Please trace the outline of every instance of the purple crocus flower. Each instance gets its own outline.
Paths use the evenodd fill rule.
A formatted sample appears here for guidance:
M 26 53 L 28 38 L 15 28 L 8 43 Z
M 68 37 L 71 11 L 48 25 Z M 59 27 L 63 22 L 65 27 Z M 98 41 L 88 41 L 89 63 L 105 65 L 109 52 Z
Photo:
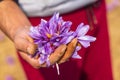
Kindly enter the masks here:
M 90 42 L 94 42 L 96 39 L 97 38 L 87 35 L 86 35 L 89 29 L 89 25 L 84 25 L 82 22 L 77 28 L 74 34 L 77 34 L 75 36 L 77 37 L 78 41 L 82 46 L 86 48 L 90 46 Z
M 47 21 L 43 19 L 41 19 L 41 23 L 37 26 L 35 27 L 31 27 L 30 30 L 30 35 L 34 40 L 35 44 L 39 45 L 38 46 L 38 48 L 35 55 L 40 55 L 40 64 L 45 63 L 43 62 L 47 62 L 47 64 L 49 64 L 48 59 L 49 56 L 59 45 L 64 44 L 68 44 L 73 38 L 77 38 L 80 45 L 81 44 L 83 47 L 88 48 L 86 47 L 90 46 L 90 42 L 92 42 L 96 40 L 96 38 L 85 34 L 88 32 L 89 28 L 89 26 L 82 23 L 79 25 L 75 32 L 74 31 L 70 31 L 70 28 L 72 24 L 73 23 L 69 21 L 65 21 L 61 18 L 63 17 L 59 17 L 59 13 L 55 13 L 52 18 L 48 21 Z M 77 46 L 72 57 L 75 58 L 79 59 L 81 58 L 77 53 L 81 48 L 81 46 Z
M 86 48 L 90 46 L 90 42 L 94 42 L 96 39 L 97 38 L 87 35 L 86 35 L 89 29 L 89 25 L 85 25 L 82 23 L 79 25 L 78 26 L 76 30 L 72 35 L 76 38 L 78 39 L 79 44 Z M 81 46 L 77 46 L 75 51 L 74 52 L 73 56 L 71 57 L 74 58 L 81 58 L 77 53 L 81 48 Z
M 62 44 L 66 44 L 70 42 L 71 40 L 65 39 L 65 37 L 69 37 L 71 34 L 71 32 L 69 32 L 70 28 L 72 24 L 73 23 L 69 21 L 65 21 L 61 18 L 63 17 L 59 17 L 59 13 L 55 13 L 51 19 L 47 22 L 46 20 L 42 19 L 41 18 L 41 23 L 36 27 L 31 27 L 30 30 L 30 35 L 34 40 L 35 44 L 39 45 L 38 46 L 37 54 L 35 55 L 39 55 L 41 56 L 40 59 L 40 64 L 41 64 L 47 61 L 47 59 L 52 52 L 60 45 Z M 65 41 L 67 40 L 67 42 Z

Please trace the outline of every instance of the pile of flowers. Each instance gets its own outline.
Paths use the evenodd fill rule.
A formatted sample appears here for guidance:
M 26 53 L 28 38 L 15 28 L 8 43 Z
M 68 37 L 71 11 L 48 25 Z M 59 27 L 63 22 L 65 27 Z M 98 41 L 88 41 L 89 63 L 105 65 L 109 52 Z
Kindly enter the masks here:
M 52 18 L 48 21 L 47 21 L 43 19 L 41 19 L 41 23 L 37 26 L 31 27 L 30 30 L 30 35 L 34 40 L 35 44 L 39 45 L 38 46 L 38 48 L 36 52 L 35 56 L 38 55 L 40 56 L 40 64 L 41 64 L 47 61 L 47 59 L 51 54 L 52 53 L 53 53 L 56 48 L 62 44 L 68 44 L 72 39 L 77 38 L 79 44 L 82 45 L 80 46 L 76 46 L 76 50 L 74 52 L 72 56 L 72 58 L 76 58 L 79 59 L 81 58 L 77 53 L 81 48 L 81 46 L 86 48 L 90 46 L 90 42 L 92 42 L 96 40 L 96 38 L 85 34 L 87 33 L 89 29 L 89 25 L 84 25 L 83 23 L 79 24 L 76 30 L 77 31 L 71 31 L 70 28 L 72 24 L 72 22 L 70 21 L 65 21 L 61 18 L 63 17 L 59 17 L 59 13 L 55 13 Z

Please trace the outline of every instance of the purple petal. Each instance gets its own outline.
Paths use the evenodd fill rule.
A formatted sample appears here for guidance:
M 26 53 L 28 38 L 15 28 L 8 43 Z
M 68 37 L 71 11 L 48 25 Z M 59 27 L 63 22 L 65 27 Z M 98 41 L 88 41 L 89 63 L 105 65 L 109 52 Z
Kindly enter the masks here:
M 79 33 L 79 31 L 84 25 L 84 23 L 80 23 L 82 24 L 79 24 L 75 32 L 78 33 Z
M 48 22 L 46 20 L 42 19 L 41 18 L 41 23 L 39 27 L 39 31 L 40 29 L 44 29 L 47 33 L 49 33 Z
M 96 38 L 91 36 L 85 35 L 87 36 L 82 36 L 78 37 L 78 41 L 79 40 L 85 41 L 92 42 L 96 40 Z
M 82 25 L 78 26 L 77 31 L 76 29 L 76 33 L 79 35 L 77 36 L 83 36 L 87 33 L 89 29 L 89 25 L 81 26 Z
M 56 47 L 60 46 L 60 43 L 56 42 L 52 44 Z
M 80 57 L 77 52 L 74 52 L 72 56 L 72 58 L 79 59 L 81 59 L 81 55 Z
M 38 25 L 40 26 L 39 29 L 43 28 L 43 27 L 47 26 L 47 22 L 48 23 L 46 20 L 42 19 L 41 18 L 41 23 Z
M 64 37 L 60 42 L 60 43 L 65 44 L 67 44 L 75 37 L 71 35 L 72 36 Z
M 90 46 L 90 42 L 82 41 L 80 41 L 78 40 L 81 45 L 86 48 Z
M 54 14 L 50 20 L 50 22 L 55 21 L 57 21 L 59 17 L 59 13 L 54 13 Z
M 48 55 L 50 55 L 53 51 L 53 50 L 50 43 L 47 43 L 45 47 L 46 53 Z
M 39 63 L 42 64 L 46 61 L 47 57 L 48 56 L 46 56 L 42 54 L 41 53 Z
M 69 31 L 72 24 L 72 22 L 68 21 L 66 22 L 64 22 L 61 28 L 60 33 L 65 33 Z
M 76 47 L 75 51 L 79 51 L 81 48 L 81 46 L 76 46 Z
M 30 27 L 30 35 L 31 37 L 36 39 L 41 35 L 38 30 L 38 27 Z

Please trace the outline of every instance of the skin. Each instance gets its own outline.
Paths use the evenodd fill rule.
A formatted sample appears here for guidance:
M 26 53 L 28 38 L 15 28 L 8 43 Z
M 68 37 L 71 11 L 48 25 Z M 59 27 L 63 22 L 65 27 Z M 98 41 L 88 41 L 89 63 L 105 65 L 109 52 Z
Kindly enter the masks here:
M 5 0 L 1 2 L 0 3 L 0 28 L 13 42 L 15 46 L 22 58 L 26 61 L 32 66 L 37 69 L 41 67 L 47 67 L 46 63 L 41 64 L 39 63 L 39 59 L 40 57 L 31 58 L 28 54 L 29 54 L 33 55 L 37 47 L 34 43 L 33 39 L 28 35 L 30 26 L 31 26 L 31 24 L 28 19 L 27 17 L 17 5 L 13 0 Z M 60 64 L 64 62 L 70 58 L 75 48 L 77 43 L 77 39 L 73 39 L 68 45 L 61 45 L 54 51 L 55 52 L 51 54 L 49 58 L 51 65 L 56 64 L 54 63 L 58 63 Z

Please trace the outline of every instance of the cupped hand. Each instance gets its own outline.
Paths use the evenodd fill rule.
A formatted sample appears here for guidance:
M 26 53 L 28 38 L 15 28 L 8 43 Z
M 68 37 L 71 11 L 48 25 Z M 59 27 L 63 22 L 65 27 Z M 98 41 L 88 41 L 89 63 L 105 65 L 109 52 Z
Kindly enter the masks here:
M 61 45 L 53 52 L 55 53 L 52 53 L 49 57 L 50 65 L 52 65 L 56 63 L 58 62 L 56 61 L 59 61 L 62 57 L 63 56 L 66 49 L 66 45 Z M 22 58 L 26 61 L 32 66 L 37 69 L 41 67 L 47 67 L 47 63 L 46 62 L 42 64 L 39 63 L 40 58 L 39 60 L 40 57 L 36 58 L 33 58 L 27 54 L 23 52 L 19 52 Z
M 14 43 L 16 48 L 19 52 L 20 56 L 32 66 L 35 68 L 46 67 L 47 67 L 47 63 L 46 62 L 42 64 L 39 63 L 40 57 L 40 56 L 36 58 L 35 56 L 34 58 L 29 55 L 33 55 L 35 52 L 37 48 L 37 47 L 34 43 L 33 39 L 29 36 L 29 29 L 27 28 L 23 28 L 25 29 L 20 29 L 17 31 L 16 32 L 16 33 L 13 40 L 14 40 Z M 74 39 L 67 45 L 61 45 L 51 54 L 49 58 L 50 64 L 51 65 L 56 64 L 54 63 L 58 63 L 60 64 L 68 60 L 72 55 L 76 47 L 77 43 L 77 39 L 76 38 Z
M 34 44 L 34 40 L 29 36 L 29 28 L 27 27 L 23 27 L 25 28 L 21 28 L 17 30 L 14 36 L 13 41 L 17 50 L 23 52 L 27 54 L 29 54 L 33 55 L 35 52 L 37 48 L 37 45 Z

